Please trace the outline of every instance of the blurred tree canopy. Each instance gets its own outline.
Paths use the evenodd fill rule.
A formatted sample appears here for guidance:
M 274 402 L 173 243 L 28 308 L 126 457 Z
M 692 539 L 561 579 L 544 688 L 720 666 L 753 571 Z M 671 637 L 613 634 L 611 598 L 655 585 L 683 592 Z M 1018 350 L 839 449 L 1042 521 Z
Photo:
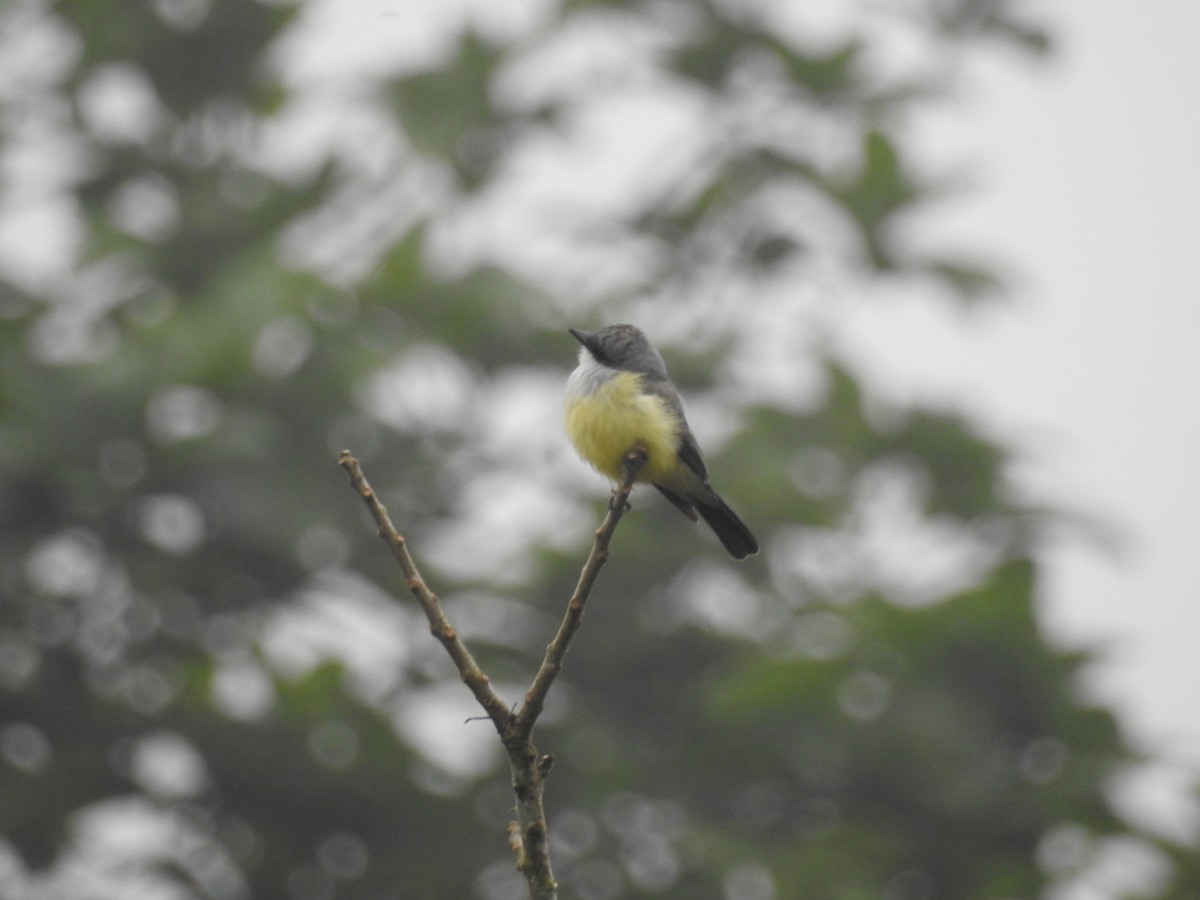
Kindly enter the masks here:
M 523 895 L 503 833 L 512 802 L 498 745 L 411 603 L 334 460 L 342 446 L 358 454 L 454 620 L 502 691 L 519 699 L 550 636 L 599 518 L 604 486 L 566 450 L 558 403 L 576 348 L 564 328 L 635 320 L 665 352 L 719 486 L 757 532 L 765 553 L 741 566 L 649 492 L 637 495 L 537 736 L 557 761 L 547 792 L 555 866 L 566 896 L 728 898 L 1197 897 L 1196 851 L 1129 824 L 1107 796 L 1109 779 L 1137 760 L 1111 712 L 1083 701 L 1077 680 L 1088 656 L 1050 645 L 1038 629 L 1039 549 L 1054 515 L 1022 501 L 1011 482 L 1009 451 L 981 423 L 953 410 L 888 406 L 830 348 L 830 308 L 902 279 L 962 306 L 991 300 L 998 280 L 975 261 L 924 249 L 911 230 L 947 180 L 917 163 L 910 117 L 952 95 L 961 58 L 988 44 L 1044 54 L 1048 37 L 1006 0 L 906 0 L 893 4 L 710 0 L 460 2 L 289 0 L 14 0 L 0 11 L 0 888 L 5 897 L 505 898 Z

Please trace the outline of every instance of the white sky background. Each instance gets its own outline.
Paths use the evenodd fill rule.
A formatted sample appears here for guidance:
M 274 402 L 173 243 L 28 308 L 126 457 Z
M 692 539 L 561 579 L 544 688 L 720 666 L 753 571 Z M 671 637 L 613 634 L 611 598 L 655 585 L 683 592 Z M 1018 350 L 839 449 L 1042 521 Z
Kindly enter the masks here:
M 1042 608 L 1046 626 L 1060 641 L 1103 647 L 1105 660 L 1094 672 L 1098 697 L 1116 705 L 1138 746 L 1180 765 L 1137 784 L 1138 806 L 1165 826 L 1197 825 L 1179 792 L 1182 769 L 1200 770 L 1200 667 L 1197 663 L 1200 611 L 1197 580 L 1200 438 L 1200 148 L 1200 3 L 1072 0 L 1049 9 L 1058 46 L 1048 65 L 1029 66 L 997 53 L 973 64 L 962 107 L 927 127 L 932 156 L 974 162 L 980 184 L 953 207 L 930 216 L 938 232 L 1011 263 L 1011 303 L 976 316 L 956 317 L 924 298 L 863 307 L 849 321 L 843 346 L 887 396 L 943 398 L 968 409 L 1024 451 L 1023 483 L 1044 499 L 1098 516 L 1119 531 L 1118 551 L 1067 540 L 1050 554 Z

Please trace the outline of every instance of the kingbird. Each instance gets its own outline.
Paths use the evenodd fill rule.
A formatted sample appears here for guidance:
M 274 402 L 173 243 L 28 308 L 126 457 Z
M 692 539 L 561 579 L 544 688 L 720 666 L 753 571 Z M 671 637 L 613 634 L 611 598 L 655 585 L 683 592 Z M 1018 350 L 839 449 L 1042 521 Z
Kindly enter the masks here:
M 581 457 L 613 482 L 621 482 L 625 454 L 639 446 L 646 451 L 647 459 L 636 480 L 655 486 L 676 508 L 693 521 L 703 518 L 733 557 L 740 560 L 759 551 L 758 543 L 747 527 L 711 487 L 698 444 L 687 423 L 680 395 L 670 380 L 663 359 L 637 327 L 627 324 L 614 324 L 593 333 L 568 329 L 581 344 L 578 366 L 568 378 L 565 405 L 566 433 Z

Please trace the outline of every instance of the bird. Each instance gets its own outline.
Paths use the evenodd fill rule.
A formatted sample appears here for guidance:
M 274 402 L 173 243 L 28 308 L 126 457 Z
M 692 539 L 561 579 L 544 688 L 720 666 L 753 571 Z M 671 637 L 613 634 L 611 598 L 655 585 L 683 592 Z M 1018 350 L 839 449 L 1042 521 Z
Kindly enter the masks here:
M 640 329 L 631 324 L 613 324 L 594 332 L 567 329 L 581 344 L 577 366 L 568 377 L 564 407 L 566 434 L 581 458 L 617 484 L 622 480 L 624 455 L 640 446 L 648 456 L 636 480 L 653 485 L 690 520 L 704 519 L 732 557 L 740 560 L 757 553 L 760 547 L 750 530 L 709 483 L 707 470 L 698 444 L 686 420 L 681 396 L 669 377 L 664 361 Z

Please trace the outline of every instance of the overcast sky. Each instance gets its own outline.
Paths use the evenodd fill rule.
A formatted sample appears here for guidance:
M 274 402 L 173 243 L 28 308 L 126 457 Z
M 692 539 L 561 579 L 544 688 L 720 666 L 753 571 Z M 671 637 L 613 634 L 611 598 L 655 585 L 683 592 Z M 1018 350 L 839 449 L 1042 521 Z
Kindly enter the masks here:
M 963 322 L 921 300 L 862 312 L 848 333 L 846 347 L 893 393 L 898 390 L 955 399 L 1018 439 L 1026 461 L 1021 475 L 1039 495 L 1100 517 L 1118 530 L 1118 553 L 1081 541 L 1065 541 L 1053 553 L 1043 611 L 1046 624 L 1057 637 L 1107 648 L 1093 684 L 1100 697 L 1118 705 L 1140 746 L 1200 772 L 1200 665 L 1197 661 L 1200 614 L 1197 579 L 1200 437 L 1200 243 L 1200 53 L 1200 3 L 1074 0 L 1048 5 L 1060 44 L 1050 64 L 1030 67 L 996 55 L 975 65 L 963 108 L 929 126 L 936 153 L 982 160 L 980 186 L 941 220 L 942 231 L 998 253 L 1013 267 L 1012 303 Z M 1138 783 L 1142 805 L 1178 824 L 1196 824 L 1195 811 L 1182 801 L 1180 769 Z

